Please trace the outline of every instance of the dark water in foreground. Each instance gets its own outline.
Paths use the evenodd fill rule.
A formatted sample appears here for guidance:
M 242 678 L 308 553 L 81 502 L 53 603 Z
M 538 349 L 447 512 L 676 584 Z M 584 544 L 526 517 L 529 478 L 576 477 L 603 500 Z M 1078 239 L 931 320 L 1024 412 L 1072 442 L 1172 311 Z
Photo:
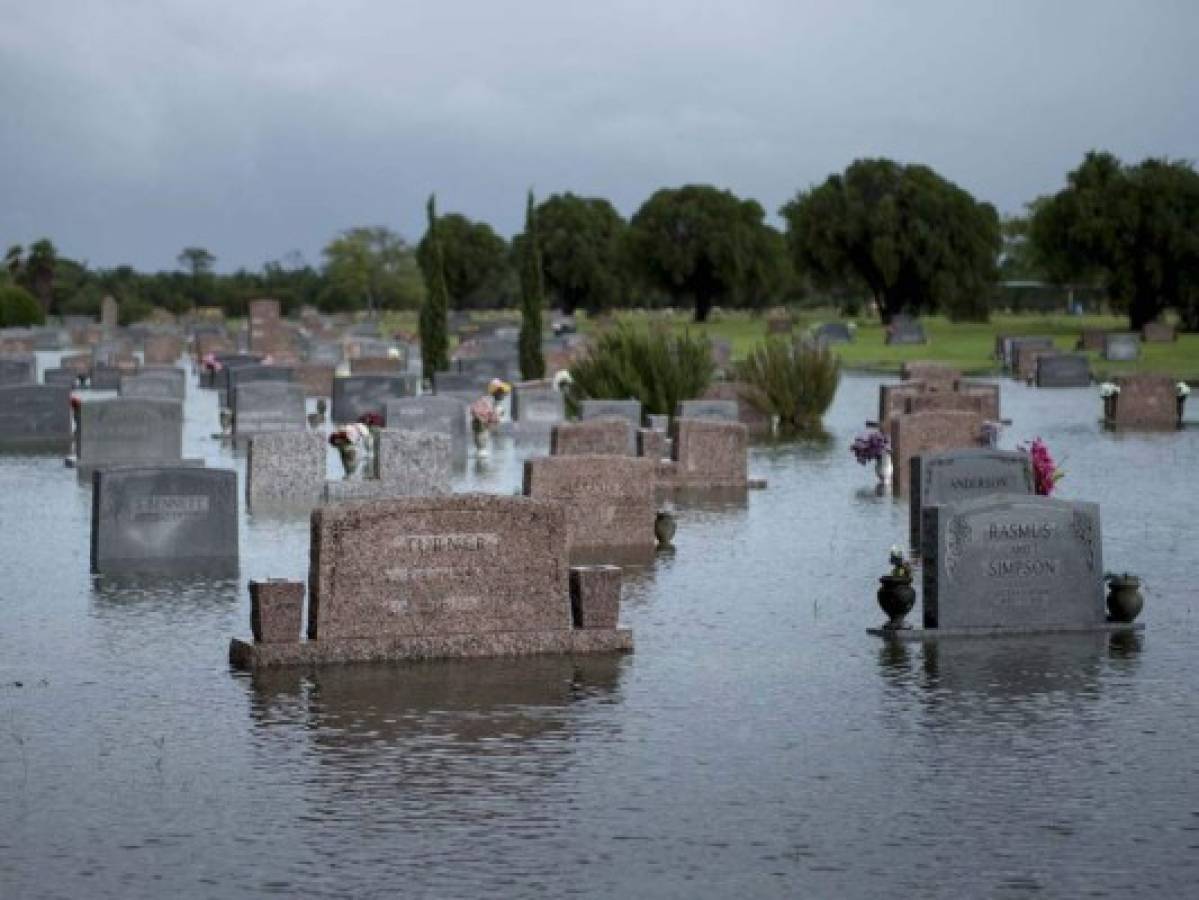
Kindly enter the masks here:
M 225 662 L 229 637 L 248 634 L 247 579 L 307 573 L 307 525 L 303 519 L 244 520 L 241 578 L 229 583 L 111 583 L 88 576 L 89 491 L 57 460 L 0 457 L 0 897 L 310 896 L 823 896 L 1183 896 L 1199 881 L 1199 722 L 1195 663 L 1199 427 L 1180 434 L 1118 437 L 1100 432 L 1095 391 L 1037 392 L 1005 383 L 1006 447 L 1040 434 L 1065 462 L 1062 496 L 1102 502 L 1106 568 L 1142 573 L 1147 595 L 1144 636 L 1020 640 L 890 648 L 863 632 L 883 620 L 873 596 L 890 545 L 906 538 L 906 507 L 873 493 L 873 473 L 854 464 L 846 445 L 876 407 L 876 379 L 848 377 L 827 422 L 832 443 L 757 449 L 750 468 L 771 485 L 741 506 L 681 509 L 677 553 L 627 577 L 622 621 L 636 631 L 637 652 L 628 658 L 435 664 L 251 677 L 231 673 Z M 215 400 L 189 386 L 188 451 L 227 465 L 214 441 Z M 501 442 L 489 468 L 469 470 L 462 483 L 509 492 L 518 484 L 515 450 Z

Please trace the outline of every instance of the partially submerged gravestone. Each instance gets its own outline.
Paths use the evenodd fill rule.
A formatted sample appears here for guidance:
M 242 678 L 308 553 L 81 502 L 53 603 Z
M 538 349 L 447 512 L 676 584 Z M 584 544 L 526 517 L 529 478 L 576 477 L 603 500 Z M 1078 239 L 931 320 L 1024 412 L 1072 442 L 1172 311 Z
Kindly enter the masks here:
M 761 409 L 753 402 L 755 391 L 747 384 L 740 382 L 714 382 L 705 390 L 702 400 L 724 400 L 736 402 L 738 410 L 738 420 L 747 427 L 750 437 L 769 435 L 772 431 L 771 414 Z
M 463 400 L 453 397 L 424 395 L 419 397 L 388 400 L 385 405 L 384 421 L 387 428 L 408 431 L 443 434 L 450 439 L 453 459 L 463 460 L 467 452 L 467 405 Z
M 340 424 L 357 422 L 365 413 L 376 413 L 381 419 L 385 414 L 385 407 L 388 400 L 417 395 L 420 380 L 414 376 L 402 375 L 368 375 L 364 376 L 338 377 L 333 380 L 331 415 L 334 422 Z
M 825 344 L 835 344 L 852 343 L 854 339 L 853 334 L 846 323 L 842 322 L 822 323 L 815 331 L 816 340 Z
M 313 511 L 307 641 L 250 644 L 236 639 L 230 643 L 230 662 L 238 668 L 257 669 L 291 665 L 312 665 L 459 657 L 483 657 L 632 651 L 632 633 L 609 626 L 610 618 L 581 615 L 577 626 L 572 611 L 566 548 L 565 510 L 560 504 L 521 497 L 503 497 L 474 494 L 341 504 Z M 600 609 L 611 609 L 611 598 L 596 594 L 613 589 L 612 579 L 605 576 L 579 597 L 582 602 L 597 601 Z
M 150 371 L 144 370 L 135 375 L 122 376 L 119 385 L 119 393 L 121 397 L 136 398 L 165 399 L 182 402 L 185 398 L 185 375 L 180 369 L 177 376 L 168 372 Z
M 910 545 L 914 554 L 922 556 L 922 511 L 931 507 L 999 494 L 1034 495 L 1035 487 L 1030 459 L 1026 453 L 983 448 L 914 455 L 910 459 L 909 523 L 910 527 Z
M 70 452 L 73 436 L 70 403 L 70 388 L 65 386 L 17 384 L 0 386 L 0 451 L 45 452 L 49 453 Z
M 1101 526 L 1098 504 L 1041 497 L 993 496 L 928 508 L 924 514 L 923 618 L 925 629 L 1004 631 L 1095 629 L 1104 627 L 1106 620 Z
M 146 336 L 143 353 L 143 360 L 146 365 L 174 365 L 179 359 L 183 352 L 183 340 L 175 334 L 151 334 Z
M 1115 383 L 1119 388 L 1119 393 L 1105 401 L 1105 424 L 1115 428 L 1153 429 L 1169 430 L 1179 427 L 1181 415 L 1175 379 L 1168 375 L 1141 373 L 1115 377 Z
M 327 443 L 323 434 L 303 431 L 256 434 L 250 439 L 246 467 L 246 507 L 252 512 L 274 509 L 309 508 L 319 503 L 323 496 L 326 478 Z
M 565 420 L 565 401 L 562 393 L 554 388 L 533 388 L 517 386 L 513 393 L 513 418 L 515 423 L 523 428 L 533 427 L 548 431 L 550 427 Z
M 1140 336 L 1134 332 L 1125 333 L 1106 333 L 1105 338 L 1103 353 L 1105 359 L 1109 361 L 1134 361 L 1140 357 Z
M 94 472 L 91 541 L 91 572 L 114 575 L 142 574 L 227 576 L 236 574 L 238 563 L 238 530 L 237 477 L 234 471 L 183 467 L 145 467 Z
M 74 388 L 77 385 L 79 377 L 74 370 L 65 368 L 50 368 L 43 371 L 43 383 L 50 386 Z
M 933 361 L 921 360 L 904 362 L 901 366 L 901 379 L 905 381 L 942 382 L 948 382 L 951 386 L 962 379 L 962 374 L 960 370 L 947 364 Z
M 891 322 L 886 330 L 886 344 L 893 345 L 927 344 L 928 342 L 922 323 L 918 320 L 904 316 L 898 315 L 893 317 Z
M 624 418 L 629 422 L 628 441 L 626 453 L 631 456 L 636 452 L 635 437 L 636 430 L 642 426 L 642 406 L 639 400 L 592 400 L 581 400 L 579 419 L 584 422 L 599 419 Z
M 701 419 L 729 422 L 739 422 L 738 402 L 734 400 L 716 400 L 700 399 L 682 401 L 676 405 L 674 414 L 676 418 Z
M 879 385 L 879 428 L 885 433 L 889 432 L 891 419 L 895 416 L 911 412 L 930 411 L 938 409 L 963 410 L 976 410 L 985 420 L 1000 421 L 1000 389 L 998 384 L 960 381 L 924 381 L 913 380 Z M 932 399 L 933 395 L 953 395 L 977 399 L 970 401 L 938 400 Z
M 380 429 L 377 435 L 374 452 L 365 463 L 371 467 L 367 478 L 326 482 L 323 495 L 327 501 L 364 500 L 417 496 L 436 496 L 450 493 L 451 459 L 451 440 L 446 434 L 388 429 Z
M 273 381 L 253 381 L 239 384 L 234 395 L 233 412 L 233 434 L 235 438 L 243 438 L 258 434 L 273 432 L 302 431 L 307 427 L 304 390 L 300 385 L 289 382 Z
M 1091 381 L 1090 363 L 1087 357 L 1081 354 L 1056 354 L 1040 355 L 1037 359 L 1035 381 L 1037 388 L 1056 388 L 1085 387 L 1090 385 Z
M 567 551 L 572 563 L 615 563 L 644 564 L 652 560 L 656 547 L 654 528 L 656 513 L 655 495 L 656 461 L 625 456 L 550 456 L 525 460 L 522 494 L 531 498 L 561 502 L 566 510 Z
M 94 468 L 127 467 L 133 465 L 177 465 L 181 464 L 183 420 L 182 403 L 169 400 L 133 398 L 115 398 L 102 400 L 87 400 L 80 405 L 77 434 L 77 466 L 82 477 L 89 477 Z
M 999 346 L 999 355 L 1002 360 L 1005 370 L 1014 371 L 1016 364 L 1016 355 L 1020 347 L 1026 347 L 1030 349 L 1053 350 L 1055 346 L 1054 339 L 1049 336 L 1002 336 L 997 339 Z
M 1177 333 L 1173 326 L 1161 323 L 1150 323 L 1143 326 L 1141 333 L 1144 343 L 1170 343 L 1177 340 Z
M 550 436 L 550 455 L 634 455 L 635 439 L 633 428 L 627 418 L 614 417 L 575 422 L 565 422 L 552 426 Z
M 671 426 L 672 458 L 658 462 L 656 487 L 661 492 L 708 492 L 731 491 L 739 494 L 748 488 L 748 430 L 742 423 L 699 419 L 680 418 L 674 421 Z
M 293 366 L 294 381 L 302 387 L 307 397 L 330 397 L 332 392 L 332 386 L 335 375 L 335 365 L 308 362 Z
M 915 455 L 984 446 L 983 426 L 984 418 L 976 413 L 963 411 L 931 411 L 894 416 L 890 421 L 890 440 L 894 466 L 894 493 L 900 496 L 908 495 L 910 472 L 910 459 Z

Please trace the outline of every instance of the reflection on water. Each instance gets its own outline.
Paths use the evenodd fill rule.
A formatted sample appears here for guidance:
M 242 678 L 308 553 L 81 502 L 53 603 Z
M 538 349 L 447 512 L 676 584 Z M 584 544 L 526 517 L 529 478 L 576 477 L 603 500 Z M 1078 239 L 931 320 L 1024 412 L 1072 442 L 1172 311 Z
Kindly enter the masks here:
M 892 544 L 907 542 L 907 504 L 877 494 L 873 470 L 856 465 L 847 446 L 877 409 L 878 379 L 846 376 L 826 421 L 831 443 L 760 444 L 751 450 L 751 474 L 770 485 L 733 501 L 678 504 L 676 548 L 624 573 L 622 621 L 637 634 L 633 656 L 577 660 L 554 658 L 234 675 L 227 664 L 229 637 L 248 635 L 248 579 L 308 576 L 308 515 L 244 516 L 238 579 L 115 579 L 89 576 L 90 491 L 56 458 L 0 458 L 0 873 L 0 896 L 162 897 L 355 896 L 644 896 L 987 897 L 1038 892 L 1045 896 L 1190 896 L 1199 877 L 1199 717 L 1192 715 L 1196 634 L 1193 525 L 1199 518 L 1199 428 L 1168 436 L 1102 434 L 1094 391 L 1044 392 L 1003 384 L 1004 449 L 1040 434 L 1067 467 L 1062 496 L 1102 501 L 1106 566 L 1144 575 L 1146 633 L 927 644 L 884 643 L 863 633 L 882 619 L 874 596 Z M 498 435 L 489 461 L 467 460 L 455 488 L 511 494 L 520 486 L 523 459 L 546 448 Z M 191 386 L 185 412 L 185 454 L 245 474 L 229 443 L 215 440 L 216 398 Z

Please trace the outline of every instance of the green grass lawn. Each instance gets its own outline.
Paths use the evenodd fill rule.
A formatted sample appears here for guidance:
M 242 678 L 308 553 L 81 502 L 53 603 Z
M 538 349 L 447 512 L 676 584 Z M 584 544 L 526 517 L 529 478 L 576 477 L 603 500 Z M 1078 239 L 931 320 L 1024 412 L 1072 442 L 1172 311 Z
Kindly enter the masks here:
M 968 374 L 998 373 L 993 354 L 997 334 L 1052 336 L 1060 350 L 1072 352 L 1082 329 L 1127 330 L 1127 318 L 1119 316 L 1016 315 L 998 314 L 987 324 L 955 324 L 938 315 L 922 318 L 929 341 L 927 345 L 887 346 L 880 323 L 858 320 L 855 342 L 833 347 L 847 369 L 897 373 L 904 361 L 933 360 L 955 365 Z M 652 322 L 680 331 L 689 331 L 732 342 L 733 358 L 743 358 L 753 346 L 766 338 L 766 318 L 741 312 L 716 312 L 708 323 L 694 324 L 689 313 L 637 310 L 617 312 L 616 320 L 638 327 L 649 327 Z M 1161 372 L 1190 380 L 1199 380 L 1199 334 L 1181 334 L 1176 342 L 1165 344 L 1143 344 L 1141 360 L 1125 363 L 1105 361 L 1100 353 L 1090 352 L 1091 367 L 1098 380 L 1133 371 Z M 796 318 L 796 335 L 820 323 L 839 320 L 834 310 L 805 312 Z M 417 331 L 417 316 L 415 312 L 386 314 L 385 328 Z M 512 319 L 514 310 L 474 313 L 479 320 L 498 317 Z M 596 323 L 579 314 L 580 331 L 587 333 L 596 329 Z

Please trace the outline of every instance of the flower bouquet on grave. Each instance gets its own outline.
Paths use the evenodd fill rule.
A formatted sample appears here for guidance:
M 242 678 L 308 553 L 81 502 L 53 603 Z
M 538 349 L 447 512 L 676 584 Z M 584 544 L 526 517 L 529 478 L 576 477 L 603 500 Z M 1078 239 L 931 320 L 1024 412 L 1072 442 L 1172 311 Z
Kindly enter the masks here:
M 338 452 L 343 466 L 346 481 L 351 479 L 358 466 L 360 446 L 370 434 L 366 426 L 359 423 L 353 423 L 330 433 L 329 442 Z
M 490 432 L 499 422 L 500 418 L 493 399 L 489 395 L 479 398 L 470 405 L 470 414 L 474 441 L 478 456 L 485 457 L 489 455 L 490 439 Z
M 81 398 L 77 395 L 73 393 L 69 395 L 69 404 L 72 418 L 72 422 L 75 428 L 78 429 L 80 412 L 82 403 Z
M 219 372 L 223 369 L 222 363 L 218 360 L 213 352 L 208 352 L 202 358 L 201 363 L 201 367 L 204 372 L 211 374 Z
M 359 417 L 359 424 L 367 428 L 371 441 L 373 447 L 379 432 L 384 426 L 384 421 L 381 415 L 373 411 L 364 413 Z
M 888 437 L 880 431 L 872 430 L 857 436 L 851 445 L 851 451 L 860 465 L 865 465 L 874 461 L 876 474 L 881 484 L 885 485 L 891 481 L 893 470 L 890 451 L 890 443 Z
M 488 385 L 487 391 L 493 402 L 498 422 L 507 420 L 507 411 L 505 405 L 505 400 L 510 394 L 512 389 L 510 384 L 498 378 L 492 378 Z
M 1018 447 L 1030 457 L 1033 472 L 1035 493 L 1040 496 L 1051 496 L 1057 483 L 1064 477 L 1065 473 L 1054 460 L 1045 442 L 1039 436 L 1029 444 Z

